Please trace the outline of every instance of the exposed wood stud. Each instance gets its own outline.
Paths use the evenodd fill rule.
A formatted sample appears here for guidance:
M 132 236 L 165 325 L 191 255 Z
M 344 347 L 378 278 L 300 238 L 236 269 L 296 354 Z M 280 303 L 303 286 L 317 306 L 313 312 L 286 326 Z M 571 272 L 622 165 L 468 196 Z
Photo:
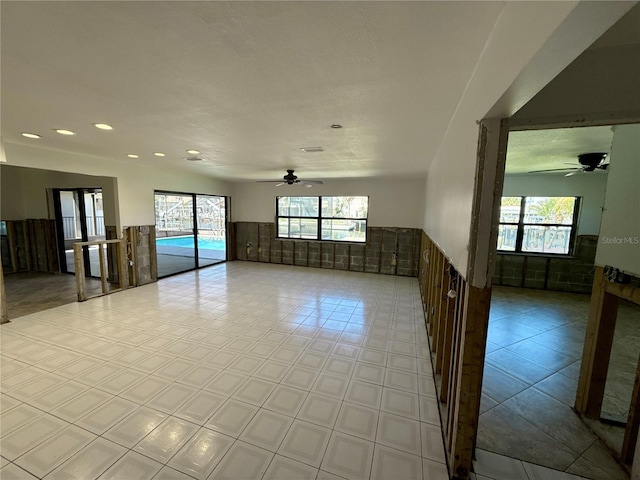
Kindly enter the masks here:
M 0 261 L 0 324 L 7 323 L 9 321 L 8 316 L 5 287 L 4 280 L 4 274 L 2 264 Z
M 640 358 L 636 370 L 636 371 L 630 409 L 625 430 L 624 438 L 621 450 L 621 458 L 623 462 L 628 465 L 632 464 L 639 432 L 640 428 Z
M 606 292 L 606 281 L 602 267 L 596 267 L 594 282 L 591 298 L 589 317 L 587 325 L 575 407 L 578 412 L 588 418 L 599 419 L 614 333 L 618 302 L 615 296 Z
M 107 276 L 105 270 L 104 250 L 102 245 L 99 245 L 98 247 L 99 265 L 100 269 L 101 285 L 101 289 L 103 294 L 107 294 Z
M 443 266 L 443 270 L 441 276 L 444 288 L 441 289 L 440 296 L 438 299 L 438 310 L 436 316 L 437 330 L 434 330 L 435 358 L 435 373 L 439 374 L 442 372 L 443 356 L 443 350 L 445 342 L 447 323 L 447 311 L 448 299 L 446 295 L 447 289 L 451 279 L 447 262 Z
M 19 270 L 19 265 L 18 265 L 16 249 L 17 249 L 16 240 L 15 223 L 12 221 L 6 221 L 7 227 L 8 246 L 10 255 L 12 271 L 15 273 Z
M 77 242 L 73 244 L 74 256 L 75 274 L 78 302 L 86 301 L 85 300 L 128 288 L 127 261 L 127 257 L 124 251 L 126 239 L 122 239 L 104 240 L 88 242 Z M 106 283 L 108 272 L 104 267 L 104 260 L 100 252 L 101 263 L 100 268 L 101 274 L 102 294 L 88 297 L 86 293 L 83 248 L 90 246 L 97 245 L 101 253 L 105 245 L 115 244 L 117 261 L 119 288 L 106 292 Z
M 25 256 L 27 267 L 27 271 L 32 271 L 32 262 L 31 255 L 30 238 L 28 230 L 28 225 L 27 221 L 22 221 L 23 227 L 23 234 L 25 249 Z

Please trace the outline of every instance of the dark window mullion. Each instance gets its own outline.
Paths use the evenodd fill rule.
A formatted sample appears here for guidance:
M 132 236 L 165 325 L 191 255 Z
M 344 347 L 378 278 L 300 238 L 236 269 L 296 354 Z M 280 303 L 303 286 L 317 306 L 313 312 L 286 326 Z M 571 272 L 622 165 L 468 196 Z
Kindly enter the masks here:
M 578 222 L 579 212 L 581 197 L 575 197 L 574 207 L 571 228 L 568 254 L 573 256 L 573 250 L 574 250 L 577 233 L 577 228 Z
M 195 268 L 199 268 L 198 242 L 197 214 L 196 194 L 191 194 L 192 200 L 192 227 L 194 238 L 194 248 L 195 264 Z
M 514 252 L 522 253 L 522 245 L 524 233 L 524 218 L 526 201 L 526 197 L 521 197 L 521 202 L 520 209 L 519 220 L 517 224 L 518 228 L 517 229 L 515 249 Z

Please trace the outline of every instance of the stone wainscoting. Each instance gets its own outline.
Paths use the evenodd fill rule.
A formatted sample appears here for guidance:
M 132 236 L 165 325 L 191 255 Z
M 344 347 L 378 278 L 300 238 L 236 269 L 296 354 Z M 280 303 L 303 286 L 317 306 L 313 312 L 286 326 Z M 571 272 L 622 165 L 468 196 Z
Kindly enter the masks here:
M 275 223 L 235 222 L 233 226 L 233 247 L 232 258 L 236 260 L 281 264 L 363 272 L 417 277 L 418 271 L 421 233 L 421 229 L 392 227 L 367 227 L 367 244 L 297 240 L 276 239 L 275 234 Z
M 505 254 L 497 254 L 496 265 L 493 281 L 494 285 L 512 286 L 539 289 L 580 293 L 590 293 L 593 285 L 595 253 L 599 236 L 584 235 L 577 238 L 573 257 L 551 257 L 535 255 Z

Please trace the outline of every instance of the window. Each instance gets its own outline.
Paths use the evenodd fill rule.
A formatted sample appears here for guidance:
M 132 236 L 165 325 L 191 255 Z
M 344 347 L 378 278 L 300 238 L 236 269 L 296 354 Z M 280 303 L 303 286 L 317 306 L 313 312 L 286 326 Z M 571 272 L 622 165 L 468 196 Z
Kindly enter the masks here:
M 355 242 L 365 242 L 368 211 L 368 197 L 356 196 L 288 197 L 276 197 L 277 238 L 285 238 Z
M 501 197 L 500 220 L 498 239 L 498 250 L 517 253 L 570 254 L 573 246 L 577 224 L 579 204 L 579 197 Z

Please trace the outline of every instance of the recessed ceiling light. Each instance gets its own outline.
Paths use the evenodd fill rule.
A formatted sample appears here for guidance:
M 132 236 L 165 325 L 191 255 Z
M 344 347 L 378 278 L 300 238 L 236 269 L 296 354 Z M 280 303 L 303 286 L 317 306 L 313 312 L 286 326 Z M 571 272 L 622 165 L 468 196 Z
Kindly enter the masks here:
M 36 134 L 27 132 L 23 132 L 21 135 L 24 137 L 32 139 L 38 139 L 42 138 L 41 135 Z
M 333 129 L 338 129 L 343 128 L 343 126 L 339 124 L 332 124 L 331 127 Z
M 164 153 L 160 152 L 155 152 L 154 155 L 158 157 L 164 157 L 165 155 Z
M 306 153 L 312 153 L 323 152 L 325 148 L 321 147 L 303 147 L 299 149 Z
M 75 135 L 75 132 L 69 130 L 63 129 L 55 129 L 56 132 L 62 135 Z
M 139 156 L 135 154 L 128 154 L 127 156 L 130 158 L 139 158 Z
M 94 126 L 99 129 L 104 130 L 113 130 L 113 127 L 107 124 L 101 123 L 95 123 Z
M 188 152 L 186 153 L 188 153 L 192 155 L 197 155 L 201 152 L 199 151 L 194 149 L 190 149 L 186 151 Z

